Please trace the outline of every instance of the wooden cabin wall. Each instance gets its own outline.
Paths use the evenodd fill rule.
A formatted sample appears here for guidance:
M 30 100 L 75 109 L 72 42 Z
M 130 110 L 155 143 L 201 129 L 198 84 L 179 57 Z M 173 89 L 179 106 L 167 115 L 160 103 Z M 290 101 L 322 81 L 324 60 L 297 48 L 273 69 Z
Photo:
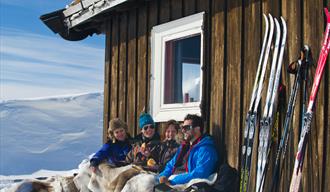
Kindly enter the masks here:
M 205 11 L 204 64 L 202 113 L 205 118 L 208 132 L 214 137 L 221 159 L 239 170 L 240 168 L 242 137 L 258 62 L 264 31 L 263 13 L 270 13 L 277 18 L 283 16 L 287 23 L 288 29 L 288 37 L 284 55 L 281 81 L 284 86 L 285 93 L 281 97 L 279 122 L 275 129 L 273 152 L 270 159 L 275 159 L 275 150 L 281 135 L 287 102 L 293 82 L 294 77 L 286 72 L 286 66 L 298 58 L 301 47 L 305 44 L 309 45 L 313 53 L 315 63 L 310 73 L 308 93 L 310 92 L 321 44 L 322 36 L 325 26 L 323 7 L 330 7 L 329 0 L 185 0 L 150 0 L 132 4 L 129 8 L 108 15 L 106 19 L 106 41 L 104 103 L 104 141 L 106 141 L 106 133 L 109 119 L 116 117 L 120 117 L 128 123 L 129 131 L 133 136 L 140 132 L 138 125 L 138 117 L 141 112 L 149 110 L 151 52 L 150 35 L 153 26 L 164 23 L 200 12 Z M 330 81 L 329 76 L 329 58 L 320 86 L 305 160 L 302 186 L 304 191 L 330 191 L 330 136 L 329 121 L 330 117 L 329 90 Z M 292 124 L 293 132 L 287 151 L 288 157 L 285 161 L 279 190 L 284 192 L 288 188 L 292 173 L 299 135 L 300 118 L 302 98 L 302 92 L 300 91 L 296 103 Z M 258 144 L 258 131 L 256 131 L 254 145 L 253 162 L 256 162 L 256 152 Z M 253 181 L 256 175 L 256 163 L 252 164 L 251 175 Z M 164 129 L 164 123 L 158 123 L 158 128 L 160 132 Z M 270 183 L 271 176 L 267 175 L 266 185 Z M 264 103 L 266 85 L 263 92 L 262 107 Z M 254 188 L 254 182 L 251 182 L 251 188 Z

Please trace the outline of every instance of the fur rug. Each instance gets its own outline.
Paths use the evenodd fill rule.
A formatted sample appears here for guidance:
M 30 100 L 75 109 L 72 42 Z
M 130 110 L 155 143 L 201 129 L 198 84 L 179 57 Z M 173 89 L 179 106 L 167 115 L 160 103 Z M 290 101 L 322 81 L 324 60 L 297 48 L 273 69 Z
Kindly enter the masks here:
M 132 168 L 132 165 L 123 166 L 123 167 L 114 168 L 110 167 L 107 163 L 103 163 L 99 165 L 99 170 L 95 173 L 91 173 L 91 176 L 87 186 L 88 189 L 94 192 L 117 192 L 114 186 L 111 186 L 112 182 L 116 179 L 119 174 L 123 172 Z M 152 192 L 155 184 L 156 179 L 156 175 L 148 173 L 140 169 L 140 174 L 132 177 L 132 178 L 128 175 L 129 178 L 122 180 L 126 183 L 121 184 L 125 187 L 120 191 L 122 192 Z M 75 179 L 74 179 L 77 186 L 76 178 Z M 79 176 L 79 173 L 78 175 L 75 177 Z
M 86 159 L 82 161 L 79 166 L 79 171 L 77 175 L 68 177 L 58 176 L 51 177 L 44 181 L 37 180 L 35 179 L 25 180 L 17 184 L 9 189 L 8 192 L 79 192 L 117 192 L 111 184 L 117 177 L 121 173 L 127 170 L 132 169 L 132 165 L 125 166 L 116 168 L 111 167 L 106 163 L 99 164 L 99 168 L 96 173 L 92 172 L 89 166 L 89 160 Z M 139 169 L 139 173 L 137 175 L 135 174 L 123 179 L 125 183 L 121 184 L 124 186 L 121 192 L 152 192 L 155 185 L 158 183 L 156 174 L 155 174 Z M 189 183 L 182 185 L 175 185 L 171 187 L 176 189 L 182 191 L 187 188 L 196 183 L 200 182 L 204 182 L 210 185 L 214 184 L 217 178 L 217 174 L 216 173 L 205 179 L 192 179 Z M 173 174 L 170 179 L 176 177 Z
M 78 190 L 75 185 L 73 181 L 73 176 L 67 177 L 57 176 L 53 176 L 55 177 L 51 177 L 44 181 L 39 180 L 35 179 L 31 179 L 25 180 L 19 183 L 8 189 L 8 192 L 78 192 Z

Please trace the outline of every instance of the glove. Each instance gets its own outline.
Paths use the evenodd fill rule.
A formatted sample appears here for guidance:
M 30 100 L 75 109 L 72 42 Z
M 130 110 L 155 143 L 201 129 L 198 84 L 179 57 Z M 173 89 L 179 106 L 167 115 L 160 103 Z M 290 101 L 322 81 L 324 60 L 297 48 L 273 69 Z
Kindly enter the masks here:
M 90 167 L 98 167 L 98 166 L 100 162 L 96 159 L 91 159 L 90 162 Z

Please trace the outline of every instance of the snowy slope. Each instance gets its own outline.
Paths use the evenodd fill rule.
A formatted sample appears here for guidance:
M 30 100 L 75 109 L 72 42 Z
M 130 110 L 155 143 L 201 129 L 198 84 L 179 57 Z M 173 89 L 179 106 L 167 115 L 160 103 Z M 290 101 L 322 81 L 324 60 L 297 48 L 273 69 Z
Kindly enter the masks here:
M 102 132 L 103 94 L 99 93 L 90 93 L 81 95 L 60 97 L 22 100 L 4 101 L 0 103 L 0 175 L 15 175 L 30 174 L 42 169 L 55 170 L 68 170 L 77 168 L 78 164 L 89 155 L 97 150 L 102 145 Z

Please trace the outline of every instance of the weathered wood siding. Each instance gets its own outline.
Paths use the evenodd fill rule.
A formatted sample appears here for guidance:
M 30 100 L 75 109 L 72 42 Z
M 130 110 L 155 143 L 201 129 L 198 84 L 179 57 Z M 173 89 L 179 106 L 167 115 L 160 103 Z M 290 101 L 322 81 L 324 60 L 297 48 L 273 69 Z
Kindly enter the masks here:
M 300 49 L 305 43 L 311 47 L 316 63 L 319 54 L 322 35 L 325 25 L 323 7 L 329 7 L 329 0 L 199 0 L 151 0 L 130 4 L 129 8 L 110 14 L 105 18 L 106 26 L 106 46 L 105 69 L 104 102 L 104 141 L 106 137 L 106 129 L 111 118 L 119 117 L 128 122 L 130 134 L 135 135 L 139 133 L 138 122 L 138 117 L 141 112 L 149 109 L 150 77 L 151 60 L 150 37 L 152 27 L 170 21 L 203 11 L 206 13 L 205 18 L 204 61 L 205 63 L 203 85 L 202 114 L 206 120 L 207 129 L 214 137 L 223 161 L 227 161 L 231 165 L 239 169 L 242 139 L 242 135 L 256 71 L 264 31 L 262 13 L 270 13 L 275 17 L 283 16 L 287 22 L 288 30 L 288 38 L 283 62 L 282 81 L 286 89 L 284 100 L 286 105 L 294 78 L 286 73 L 285 65 L 297 59 Z M 303 191 L 330 191 L 330 134 L 329 123 L 330 116 L 329 91 L 329 60 L 320 87 L 305 161 L 303 177 Z M 280 191 L 285 191 L 288 187 L 292 172 L 295 153 L 299 136 L 299 105 L 302 101 L 299 93 L 293 120 L 293 137 L 288 148 L 289 157 L 285 162 L 285 170 L 282 175 Z M 275 149 L 279 140 L 286 109 L 284 105 L 280 110 L 279 125 L 276 129 L 277 136 L 274 141 L 273 149 Z M 254 151 L 258 148 L 257 131 L 254 143 Z M 252 179 L 256 174 L 256 166 L 254 162 L 252 169 Z M 309 76 L 313 77 L 315 70 L 314 66 Z M 159 124 L 160 132 L 163 128 L 164 124 Z M 271 159 L 274 159 L 275 152 L 271 154 Z M 256 152 L 252 161 L 256 162 Z M 310 87 L 313 82 L 310 78 Z M 254 189 L 254 183 L 250 186 Z

